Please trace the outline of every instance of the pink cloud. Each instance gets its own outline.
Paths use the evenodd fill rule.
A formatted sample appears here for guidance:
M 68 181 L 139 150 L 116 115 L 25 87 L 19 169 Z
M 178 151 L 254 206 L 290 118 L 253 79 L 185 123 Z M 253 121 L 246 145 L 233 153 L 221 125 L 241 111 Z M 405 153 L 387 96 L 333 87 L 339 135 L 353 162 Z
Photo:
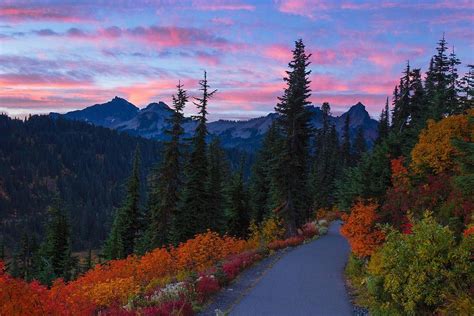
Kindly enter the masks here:
M 77 40 L 82 40 L 96 42 L 102 45 L 106 39 L 108 44 L 114 41 L 118 41 L 124 38 L 144 43 L 148 46 L 162 49 L 165 48 L 191 47 L 201 46 L 224 50 L 230 52 L 243 49 L 246 45 L 237 43 L 233 43 L 222 37 L 215 35 L 213 32 L 202 29 L 191 27 L 165 26 L 140 26 L 132 28 L 122 28 L 115 26 L 102 28 L 95 31 L 87 31 L 77 28 L 70 28 L 64 33 L 59 33 L 49 29 L 37 31 L 34 33 L 40 36 L 62 36 L 71 37 Z
M 253 110 L 255 105 L 258 104 L 274 105 L 277 101 L 277 97 L 281 95 L 284 87 L 284 83 L 282 79 L 281 82 L 269 83 L 260 83 L 242 84 L 242 87 L 236 88 L 231 88 L 219 90 L 215 97 L 215 100 L 223 104 L 231 105 L 233 107 L 237 106 L 244 109 Z
M 169 102 L 171 100 L 171 96 L 176 93 L 176 86 L 178 82 L 178 79 L 164 79 L 162 80 L 152 80 L 115 88 L 114 91 L 117 91 L 129 101 L 139 106 L 145 105 L 153 101 L 164 100 Z M 196 88 L 199 79 L 186 79 L 181 81 L 185 89 L 191 90 Z
M 275 44 L 264 47 L 263 52 L 266 57 L 276 60 L 285 62 L 289 62 L 291 60 L 292 54 L 291 49 L 289 46 L 280 44 Z
M 237 11 L 241 10 L 250 11 L 255 11 L 255 6 L 251 4 L 245 2 L 232 0 L 193 0 L 193 7 L 199 10 L 212 11 Z
M 311 88 L 314 92 L 327 91 L 338 92 L 350 90 L 349 89 L 348 85 L 341 80 L 331 75 L 319 74 L 312 74 L 311 78 Z
M 313 12 L 328 10 L 330 7 L 330 2 L 325 1 L 313 0 L 276 0 L 275 2 L 277 5 L 279 11 L 285 13 L 304 16 L 314 20 L 316 17 Z M 319 18 L 324 17 L 324 15 L 319 15 Z
M 0 19 L 3 19 L 14 22 L 18 22 L 26 20 L 43 21 L 68 22 L 72 23 L 91 21 L 96 20 L 90 16 L 79 14 L 77 9 L 74 9 L 69 6 L 60 6 L 56 5 L 52 6 L 17 5 L 13 2 L 11 5 L 5 4 L 0 6 Z
M 91 78 L 86 79 L 82 80 L 75 79 L 67 76 L 54 74 L 52 75 L 45 74 L 41 75 L 37 74 L 0 74 L 0 85 L 4 86 L 13 87 L 39 87 L 47 89 L 50 88 L 59 89 L 75 87 L 92 87 Z

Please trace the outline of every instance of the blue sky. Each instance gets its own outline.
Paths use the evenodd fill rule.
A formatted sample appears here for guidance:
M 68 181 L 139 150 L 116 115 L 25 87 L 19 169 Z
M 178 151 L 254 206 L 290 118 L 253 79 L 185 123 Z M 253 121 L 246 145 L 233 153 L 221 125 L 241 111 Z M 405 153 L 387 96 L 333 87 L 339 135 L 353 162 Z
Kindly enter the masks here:
M 20 1 L 5 0 L 0 3 L 0 112 L 16 115 L 54 111 L 63 112 L 107 101 L 116 95 L 126 98 L 139 107 L 161 100 L 169 103 L 178 80 L 182 81 L 191 94 L 195 96 L 203 70 L 207 70 L 210 84 L 219 90 L 210 106 L 211 118 L 240 119 L 262 115 L 272 111 L 284 85 L 282 80 L 294 40 L 302 37 L 311 56 L 312 102 L 317 105 L 328 100 L 336 114 L 361 100 L 375 118 L 396 84 L 407 60 L 414 66 L 425 71 L 438 41 L 444 33 L 449 44 L 464 64 L 473 63 L 474 35 L 474 1 L 315 1 L 304 0 L 256 1 L 235 0 L 179 1 L 168 0 L 156 1 Z M 190 103 L 186 113 L 194 113 L 194 108 Z M 460 72 L 465 71 L 465 66 L 460 66 Z

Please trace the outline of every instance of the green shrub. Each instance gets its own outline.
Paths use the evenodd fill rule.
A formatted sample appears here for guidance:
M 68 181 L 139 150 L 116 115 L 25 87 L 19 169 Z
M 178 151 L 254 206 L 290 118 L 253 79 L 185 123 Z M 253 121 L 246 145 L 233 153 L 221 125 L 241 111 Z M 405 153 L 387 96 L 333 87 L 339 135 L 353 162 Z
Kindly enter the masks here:
M 370 305 L 370 297 L 368 293 L 366 284 L 367 274 L 367 265 L 365 259 L 360 259 L 351 253 L 345 269 L 345 274 L 349 283 L 353 298 L 356 305 L 367 307 Z
M 328 230 L 328 228 L 323 226 L 320 226 L 319 229 L 319 235 L 322 235 L 320 236 L 327 234 Z
M 449 297 L 456 297 L 455 293 L 468 293 L 469 287 L 474 280 L 473 275 L 473 264 L 470 260 L 470 250 L 472 246 L 472 237 L 466 238 L 457 246 L 453 233 L 447 228 L 440 225 L 427 213 L 422 220 L 414 225 L 412 234 L 403 234 L 397 231 L 392 231 L 388 234 L 386 242 L 380 250 L 372 256 L 368 268 L 367 288 L 373 299 L 371 310 L 373 315 L 396 314 L 410 315 L 429 314 L 439 311 L 449 305 Z

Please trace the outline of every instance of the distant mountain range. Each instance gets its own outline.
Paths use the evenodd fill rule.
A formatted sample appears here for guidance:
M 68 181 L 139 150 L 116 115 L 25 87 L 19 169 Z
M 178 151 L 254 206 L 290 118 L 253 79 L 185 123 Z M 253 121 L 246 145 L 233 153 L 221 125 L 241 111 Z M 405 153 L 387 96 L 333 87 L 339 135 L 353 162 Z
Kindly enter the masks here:
M 165 130 L 169 128 L 168 118 L 172 115 L 172 110 L 163 102 L 149 104 L 146 108 L 140 109 L 123 98 L 116 97 L 110 101 L 102 104 L 96 104 L 81 110 L 72 111 L 65 114 L 51 113 L 52 116 L 81 121 L 152 139 L 162 140 L 166 138 Z M 274 120 L 279 116 L 275 113 L 271 113 L 266 116 L 241 121 L 221 120 L 208 123 L 209 137 L 218 136 L 224 148 L 237 148 L 253 152 L 260 144 L 264 135 Z M 341 136 L 346 116 L 350 115 L 350 133 L 353 138 L 358 129 L 362 127 L 368 146 L 372 145 L 377 136 L 377 121 L 370 117 L 363 104 L 359 102 L 351 107 L 348 111 L 339 116 L 331 117 L 331 121 Z M 307 106 L 311 116 L 311 125 L 315 128 L 320 128 L 322 124 L 322 112 L 320 108 L 315 106 Z M 185 132 L 185 137 L 191 137 L 197 123 L 190 118 L 186 118 L 183 125 Z

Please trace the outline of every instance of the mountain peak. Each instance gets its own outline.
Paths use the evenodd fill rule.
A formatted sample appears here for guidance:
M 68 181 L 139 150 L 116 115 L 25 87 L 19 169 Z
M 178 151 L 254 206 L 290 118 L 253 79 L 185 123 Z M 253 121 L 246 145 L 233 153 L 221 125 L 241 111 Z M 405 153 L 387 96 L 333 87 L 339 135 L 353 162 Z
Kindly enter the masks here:
M 348 113 L 352 115 L 360 115 L 367 116 L 369 115 L 367 111 L 366 110 L 365 105 L 360 102 L 358 102 L 358 103 L 350 107 L 350 109 L 345 113 Z
M 125 99 L 117 96 L 116 95 L 113 99 L 105 103 L 101 104 L 96 104 L 100 106 L 113 105 L 120 105 L 120 106 L 124 105 L 129 107 L 138 109 L 137 107 Z
M 157 102 L 159 103 L 154 102 L 149 104 L 144 110 L 146 111 L 150 111 L 159 112 L 165 110 L 165 111 L 169 111 L 171 110 L 169 106 L 165 103 L 161 101 Z

